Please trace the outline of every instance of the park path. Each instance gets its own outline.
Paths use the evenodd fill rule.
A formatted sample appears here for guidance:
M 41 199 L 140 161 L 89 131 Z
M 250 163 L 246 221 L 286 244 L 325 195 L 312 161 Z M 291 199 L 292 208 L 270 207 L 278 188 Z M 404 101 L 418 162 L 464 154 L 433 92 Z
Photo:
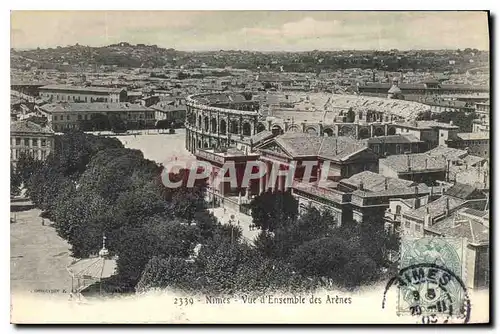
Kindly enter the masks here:
M 10 227 L 11 244 L 10 261 L 11 292 L 30 292 L 34 290 L 56 290 L 60 293 L 68 292 L 71 288 L 71 278 L 65 268 L 74 260 L 70 255 L 69 246 L 66 241 L 59 237 L 54 228 L 48 225 L 49 220 L 45 219 L 46 225 L 42 226 L 41 210 L 35 208 L 30 210 L 15 212 L 11 212 L 11 218 L 15 218 L 15 222 L 11 222 Z
M 207 210 L 212 213 L 217 218 L 221 224 L 227 224 L 231 221 L 232 224 L 240 226 L 242 230 L 243 237 L 248 241 L 252 243 L 260 232 L 260 230 L 255 229 L 251 230 L 250 226 L 252 223 L 252 217 L 243 213 L 232 210 L 228 208 L 225 210 L 221 207 L 216 208 L 211 208 Z

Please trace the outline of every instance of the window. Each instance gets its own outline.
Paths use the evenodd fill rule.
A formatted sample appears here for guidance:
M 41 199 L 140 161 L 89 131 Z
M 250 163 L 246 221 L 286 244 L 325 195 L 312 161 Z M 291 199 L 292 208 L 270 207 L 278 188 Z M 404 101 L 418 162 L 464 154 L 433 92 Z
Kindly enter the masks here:
M 67 120 L 70 120 L 70 115 L 68 115 L 66 116 Z
M 41 139 L 41 146 L 44 147 L 46 146 L 46 139 Z
M 31 141 L 27 138 L 25 138 L 24 141 L 24 146 L 28 146 L 31 144 L 29 142 Z
M 444 137 L 444 133 L 441 133 L 440 136 L 443 137 Z
M 85 121 L 86 120 L 88 120 L 88 116 L 86 113 L 84 116 Z
M 106 101 L 104 102 L 108 102 L 108 98 L 103 99 Z
M 57 117 L 55 114 L 53 117 L 54 122 L 55 121 L 57 121 Z
M 401 213 L 401 207 L 402 206 L 398 205 L 396 207 L 396 215 L 400 215 Z
M 87 97 L 85 97 L 85 102 L 87 102 Z
M 21 145 L 21 139 L 20 138 L 16 138 L 16 145 L 19 146 Z
M 380 148 L 379 145 L 375 145 L 374 144 L 373 149 L 375 153 L 379 153 L 380 152 Z
M 411 222 L 407 221 L 405 223 L 405 228 L 410 228 L 411 226 Z
M 82 117 L 79 113 L 78 118 L 78 120 L 82 120 Z
M 421 227 L 420 224 L 415 224 L 415 230 L 417 231 L 421 231 Z

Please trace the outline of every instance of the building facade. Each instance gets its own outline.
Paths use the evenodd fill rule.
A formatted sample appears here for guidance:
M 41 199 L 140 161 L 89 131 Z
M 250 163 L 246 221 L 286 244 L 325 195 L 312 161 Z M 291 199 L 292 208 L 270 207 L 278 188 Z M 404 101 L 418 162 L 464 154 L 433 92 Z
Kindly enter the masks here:
M 489 132 L 490 131 L 486 132 L 458 133 L 456 137 L 447 141 L 446 144 L 450 147 L 454 148 L 467 150 L 471 154 L 487 159 L 491 158 L 490 157 L 490 136 Z
M 127 102 L 127 91 L 124 89 L 119 89 L 99 87 L 81 87 L 75 86 L 53 85 L 39 87 L 40 96 L 48 101 L 55 103 L 58 102 L 77 102 L 86 103 L 99 102 L 112 103 Z
M 122 103 L 96 103 L 66 103 L 48 104 L 40 107 L 40 112 L 47 118 L 48 126 L 57 132 L 61 132 L 76 129 L 81 129 L 92 130 L 92 122 L 96 117 L 103 116 L 107 117 L 114 115 L 122 120 L 127 128 L 152 128 L 155 124 L 155 110 L 138 104 Z
M 21 155 L 22 154 L 26 154 L 37 160 L 45 160 L 54 149 L 54 133 L 48 128 L 29 121 L 19 121 L 11 123 L 10 131 L 11 149 L 10 161 L 15 166 Z

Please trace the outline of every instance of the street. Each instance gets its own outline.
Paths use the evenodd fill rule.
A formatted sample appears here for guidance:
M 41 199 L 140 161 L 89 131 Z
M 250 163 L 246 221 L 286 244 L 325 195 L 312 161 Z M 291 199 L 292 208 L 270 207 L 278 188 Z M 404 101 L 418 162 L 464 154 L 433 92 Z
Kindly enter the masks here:
M 42 212 L 38 209 L 32 209 L 25 211 L 11 212 L 11 219 L 17 221 L 10 224 L 11 240 L 11 292 L 24 292 L 38 290 L 42 293 L 67 293 L 71 287 L 71 279 L 65 267 L 74 259 L 70 257 L 69 246 L 66 241 L 59 237 L 53 227 L 48 226 L 49 221 L 45 218 L 45 226 L 42 226 L 42 218 L 38 215 Z M 27 203 L 18 203 L 22 205 Z

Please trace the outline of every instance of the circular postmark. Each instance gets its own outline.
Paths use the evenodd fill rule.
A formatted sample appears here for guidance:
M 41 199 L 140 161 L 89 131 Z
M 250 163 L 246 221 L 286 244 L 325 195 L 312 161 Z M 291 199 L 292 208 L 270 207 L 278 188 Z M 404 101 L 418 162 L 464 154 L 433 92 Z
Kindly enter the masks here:
M 398 314 L 404 314 L 414 316 L 418 318 L 418 323 L 428 324 L 449 323 L 468 323 L 470 319 L 471 305 L 465 284 L 455 272 L 446 267 L 432 263 L 422 263 L 411 265 L 401 269 L 397 275 L 389 280 L 385 289 L 381 308 L 385 308 L 387 293 L 392 286 L 396 285 L 398 289 L 398 300 L 397 307 Z

